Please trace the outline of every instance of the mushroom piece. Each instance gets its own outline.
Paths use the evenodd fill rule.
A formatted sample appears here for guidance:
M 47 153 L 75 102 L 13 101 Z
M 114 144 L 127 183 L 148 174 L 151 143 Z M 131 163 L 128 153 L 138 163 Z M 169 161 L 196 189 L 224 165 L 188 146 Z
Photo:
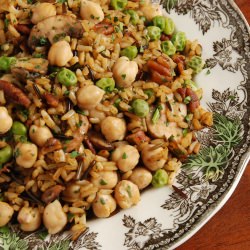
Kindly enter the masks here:
M 101 134 L 95 131 L 89 131 L 88 133 L 88 137 L 91 143 L 97 148 L 103 150 L 112 150 L 113 148 L 112 144 L 107 141 Z
M 41 43 L 41 39 L 48 39 L 51 44 L 57 42 L 62 38 L 68 35 L 71 37 L 76 38 L 81 38 L 83 34 L 84 31 L 81 22 L 70 16 L 64 15 L 59 15 L 55 16 L 49 17 L 40 22 L 32 28 L 31 32 L 29 37 L 28 44 L 31 48 L 34 48 Z
M 155 109 L 151 109 L 151 110 L 146 118 L 146 121 L 149 132 L 154 138 L 169 138 L 172 136 L 174 136 L 176 140 L 180 139 L 182 136 L 182 129 L 178 127 L 176 123 L 174 122 L 167 122 L 166 113 L 166 106 L 162 104 L 162 109 L 160 112 L 160 116 L 159 120 L 155 123 L 152 122 L 152 118 L 155 111 Z
M 40 75 L 44 75 L 47 73 L 48 69 L 48 60 L 41 58 L 22 58 L 18 60 L 17 60 L 15 64 L 11 67 L 11 73 L 17 78 L 24 82 L 26 82 L 27 78 L 36 78 L 38 74 Z

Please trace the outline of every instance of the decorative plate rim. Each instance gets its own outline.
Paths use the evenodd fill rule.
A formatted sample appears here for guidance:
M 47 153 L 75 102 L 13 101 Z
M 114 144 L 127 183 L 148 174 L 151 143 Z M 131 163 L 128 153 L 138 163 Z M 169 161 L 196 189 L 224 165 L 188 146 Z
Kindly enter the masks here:
M 237 187 L 246 168 L 250 160 L 250 145 L 247 150 L 241 157 L 241 159 L 238 165 L 237 171 L 235 175 L 234 179 L 228 188 L 218 200 L 214 202 L 213 206 L 209 208 L 193 227 L 191 227 L 189 231 L 181 236 L 172 244 L 161 249 L 163 250 L 167 249 L 170 250 L 174 249 L 180 246 L 190 239 L 193 236 L 208 222 L 209 222 L 212 217 L 216 215 L 218 211 L 220 211 L 223 207 L 228 201 L 234 192 Z M 237 14 L 239 14 L 246 27 L 248 33 L 250 36 L 250 27 L 246 18 L 234 0 L 227 0 Z M 248 79 L 249 84 L 250 83 L 250 79 Z M 248 121 L 249 126 L 250 125 L 250 121 Z

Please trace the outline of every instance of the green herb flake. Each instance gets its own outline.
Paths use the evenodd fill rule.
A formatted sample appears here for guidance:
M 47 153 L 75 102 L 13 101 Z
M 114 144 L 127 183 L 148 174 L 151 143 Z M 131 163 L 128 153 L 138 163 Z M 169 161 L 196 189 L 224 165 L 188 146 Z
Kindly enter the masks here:
M 128 157 L 126 153 L 124 152 L 122 156 L 122 159 L 127 159 L 127 157 Z
M 126 189 L 127 192 L 130 198 L 132 197 L 132 193 L 131 186 L 129 184 Z
M 107 185 L 107 182 L 105 180 L 101 179 L 99 183 L 101 184 L 99 185 Z
M 183 129 L 182 133 L 184 137 L 186 136 L 188 132 L 188 128 L 184 128 L 186 129 Z
M 7 29 L 9 25 L 10 21 L 10 20 L 6 18 L 5 20 L 4 18 L 4 25 L 5 29 Z
M 71 91 L 67 90 L 62 94 L 65 96 L 69 96 L 70 92 Z
M 117 22 L 119 20 L 118 17 L 115 16 L 114 18 L 114 22 Z
M 76 151 L 72 151 L 70 154 L 71 159 L 72 158 L 75 158 L 80 155 L 80 153 Z
M 90 15 L 91 19 L 95 19 L 95 16 L 92 14 Z
M 21 154 L 20 149 L 18 147 L 14 152 L 14 157 L 16 158 L 20 156 Z
M 122 74 L 121 76 L 124 81 L 126 78 L 126 74 Z
M 189 104 L 191 100 L 191 98 L 192 97 L 189 96 L 185 97 L 183 102 L 186 104 Z
M 70 221 L 74 218 L 74 214 L 70 213 L 68 213 L 67 216 L 68 221 Z
M 47 38 L 45 37 L 40 37 L 39 42 L 40 45 L 46 45 L 48 42 Z
M 107 204 L 106 203 L 104 199 L 102 198 L 100 198 L 100 203 L 103 205 Z

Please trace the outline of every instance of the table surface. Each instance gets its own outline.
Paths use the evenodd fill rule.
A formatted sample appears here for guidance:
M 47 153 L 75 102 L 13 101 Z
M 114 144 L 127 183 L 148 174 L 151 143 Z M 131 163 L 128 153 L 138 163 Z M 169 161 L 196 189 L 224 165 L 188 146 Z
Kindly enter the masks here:
M 185 243 L 175 250 L 246 250 L 250 250 L 250 163 L 249 163 L 236 189 L 228 201 L 220 211 L 201 229 L 191 238 Z M 250 25 L 250 0 L 234 0 L 245 16 Z

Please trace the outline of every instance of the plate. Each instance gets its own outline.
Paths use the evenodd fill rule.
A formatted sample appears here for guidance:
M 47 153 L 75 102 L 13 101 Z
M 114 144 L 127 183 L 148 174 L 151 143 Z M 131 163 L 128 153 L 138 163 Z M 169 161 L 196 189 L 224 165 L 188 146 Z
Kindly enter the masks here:
M 204 225 L 226 202 L 236 187 L 247 164 L 249 157 L 250 133 L 249 124 L 250 124 L 248 108 L 250 104 L 250 61 L 249 26 L 238 8 L 232 0 L 164 0 L 161 3 L 166 15 L 170 15 L 179 30 L 185 31 L 189 40 L 198 39 L 203 48 L 203 57 L 206 61 L 206 66 L 196 78 L 196 82 L 203 88 L 204 94 L 202 105 L 214 112 L 214 126 L 197 134 L 202 144 L 202 149 L 199 154 L 189 158 L 176 179 L 175 185 L 181 192 L 175 192 L 170 188 L 150 189 L 143 193 L 141 201 L 137 206 L 120 212 L 108 219 L 96 219 L 89 222 L 89 227 L 76 242 L 70 242 L 67 233 L 48 236 L 41 233 L 24 234 L 14 224 L 8 229 L 0 230 L 0 249 L 50 249 L 71 249 L 78 250 L 82 249 L 101 250 L 135 250 L 174 249 L 188 239 Z

